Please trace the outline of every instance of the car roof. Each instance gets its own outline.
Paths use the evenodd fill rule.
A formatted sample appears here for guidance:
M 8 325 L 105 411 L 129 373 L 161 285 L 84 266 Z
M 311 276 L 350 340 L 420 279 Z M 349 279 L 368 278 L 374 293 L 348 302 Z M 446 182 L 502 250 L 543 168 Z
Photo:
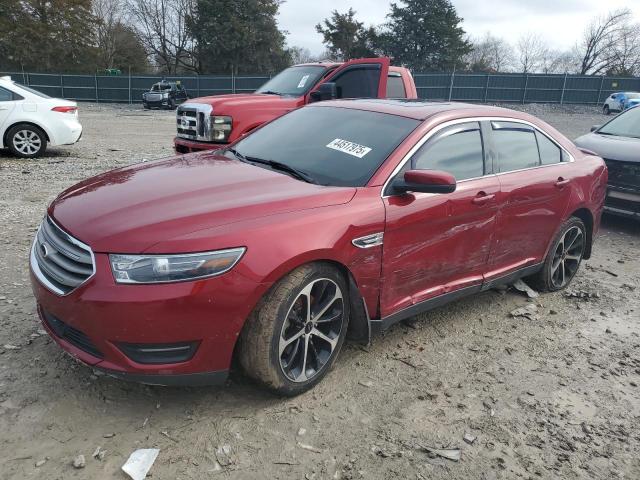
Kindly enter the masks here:
M 313 106 L 348 108 L 390 114 L 420 120 L 424 120 L 437 114 L 450 111 L 468 111 L 469 116 L 487 116 L 510 117 L 530 121 L 531 115 L 509 109 L 485 105 L 456 102 L 443 102 L 409 99 L 351 99 L 349 100 L 338 100 L 319 102 Z

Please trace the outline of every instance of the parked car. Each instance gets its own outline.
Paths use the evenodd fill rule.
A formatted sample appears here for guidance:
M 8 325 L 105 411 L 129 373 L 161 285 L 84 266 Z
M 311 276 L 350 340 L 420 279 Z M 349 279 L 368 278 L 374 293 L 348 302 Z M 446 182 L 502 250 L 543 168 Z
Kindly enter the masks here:
M 229 144 L 259 126 L 292 110 L 316 101 L 344 98 L 417 98 L 417 91 L 410 71 L 406 68 L 390 66 L 389 58 L 364 58 L 341 63 L 320 62 L 293 66 L 272 78 L 254 93 L 212 96 L 192 99 L 182 105 L 177 112 L 177 135 L 174 140 L 174 146 L 177 153 L 225 148 Z
M 635 106 L 640 105 L 640 93 L 636 92 L 619 92 L 611 94 L 606 100 L 603 108 L 603 112 L 606 116 L 613 112 L 620 112 Z
M 43 155 L 47 148 L 47 144 L 54 146 L 75 144 L 80 138 L 82 133 L 82 127 L 78 119 L 78 108 L 75 102 L 50 97 L 29 87 L 13 82 L 9 76 L 0 77 L 0 137 L 2 141 L 2 146 L 9 149 L 14 155 L 24 158 L 32 158 Z
M 640 219 L 640 107 L 635 107 L 625 111 L 601 126 L 592 126 L 592 132 L 574 140 L 577 146 L 593 152 L 603 157 L 609 171 L 608 190 L 605 206 L 605 210 L 610 213 Z
M 164 80 L 154 84 L 149 91 L 142 94 L 143 108 L 147 109 L 156 108 L 175 109 L 176 106 L 184 102 L 188 99 L 188 94 L 180 82 L 169 82 Z
M 44 327 L 62 348 L 87 364 L 114 376 L 154 384 L 213 384 L 225 381 L 234 353 L 247 374 L 280 394 L 295 395 L 319 383 L 335 360 L 347 335 L 368 343 L 370 335 L 435 306 L 527 276 L 542 290 L 557 291 L 569 285 L 584 257 L 589 259 L 606 192 L 607 170 L 601 158 L 581 150 L 549 125 L 530 115 L 496 107 L 384 100 L 325 101 L 291 112 L 267 124 L 220 151 L 187 155 L 131 166 L 105 173 L 69 188 L 52 202 L 35 238 L 31 254 L 31 282 Z

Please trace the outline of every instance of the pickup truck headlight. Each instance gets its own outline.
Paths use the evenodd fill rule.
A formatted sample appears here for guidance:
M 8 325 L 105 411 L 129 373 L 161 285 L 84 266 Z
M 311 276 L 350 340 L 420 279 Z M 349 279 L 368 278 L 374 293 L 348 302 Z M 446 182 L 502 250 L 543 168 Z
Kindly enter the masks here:
M 220 142 L 225 142 L 229 138 L 232 128 L 232 117 L 228 116 L 213 116 L 212 119 L 212 125 L 211 123 L 212 131 L 213 141 Z
M 166 283 L 194 280 L 219 275 L 228 271 L 238 262 L 246 250 L 245 247 L 191 254 L 163 255 L 135 255 L 109 254 L 109 260 L 116 283 L 131 284 Z

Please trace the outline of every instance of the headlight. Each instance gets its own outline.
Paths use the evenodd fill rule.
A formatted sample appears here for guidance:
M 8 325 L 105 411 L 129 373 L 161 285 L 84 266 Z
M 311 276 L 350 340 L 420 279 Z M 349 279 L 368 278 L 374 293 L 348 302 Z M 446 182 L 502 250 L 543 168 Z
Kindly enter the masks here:
M 232 117 L 228 116 L 212 116 L 212 131 L 213 141 L 219 142 L 223 142 L 228 139 L 232 129 Z
M 148 283 L 161 283 L 185 281 L 199 279 L 219 275 L 228 271 L 238 262 L 246 250 L 245 247 L 232 249 L 192 254 L 164 255 L 129 255 L 113 254 L 109 255 L 112 270 L 116 282 L 129 284 Z

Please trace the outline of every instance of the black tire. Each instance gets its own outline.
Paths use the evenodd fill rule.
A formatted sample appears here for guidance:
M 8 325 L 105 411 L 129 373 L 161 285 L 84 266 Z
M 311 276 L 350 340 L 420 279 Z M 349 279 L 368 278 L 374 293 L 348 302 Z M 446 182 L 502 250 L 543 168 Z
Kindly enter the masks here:
M 47 147 L 47 137 L 43 130 L 35 126 L 27 124 L 19 124 L 14 126 L 7 132 L 6 139 L 6 145 L 13 154 L 21 158 L 34 158 L 43 155 Z
M 552 292 L 564 289 L 569 285 L 578 270 L 585 251 L 587 239 L 586 229 L 582 220 L 576 217 L 572 217 L 563 224 L 554 238 L 542 268 L 538 273 L 529 279 L 531 284 L 540 291 Z M 574 238 L 572 233 L 580 231 Z
M 240 338 L 238 348 L 238 359 L 245 373 L 249 376 L 276 393 L 287 396 L 295 396 L 310 389 L 323 379 L 330 369 L 339 353 L 347 333 L 349 314 L 348 284 L 341 272 L 327 263 L 315 263 L 300 267 L 290 273 L 270 289 L 247 320 Z M 307 316 L 306 299 L 310 299 L 311 314 Z M 314 301 L 318 302 L 314 316 Z M 325 308 L 325 313 L 317 315 Z M 338 317 L 340 321 L 338 331 Z
M 176 104 L 174 99 L 170 99 L 168 105 L 168 109 L 173 110 L 176 108 Z
M 610 115 L 611 111 L 609 106 L 607 105 L 606 105 L 603 107 L 603 111 L 604 115 Z
M 147 103 L 143 103 L 143 109 L 149 109 L 149 107 Z

